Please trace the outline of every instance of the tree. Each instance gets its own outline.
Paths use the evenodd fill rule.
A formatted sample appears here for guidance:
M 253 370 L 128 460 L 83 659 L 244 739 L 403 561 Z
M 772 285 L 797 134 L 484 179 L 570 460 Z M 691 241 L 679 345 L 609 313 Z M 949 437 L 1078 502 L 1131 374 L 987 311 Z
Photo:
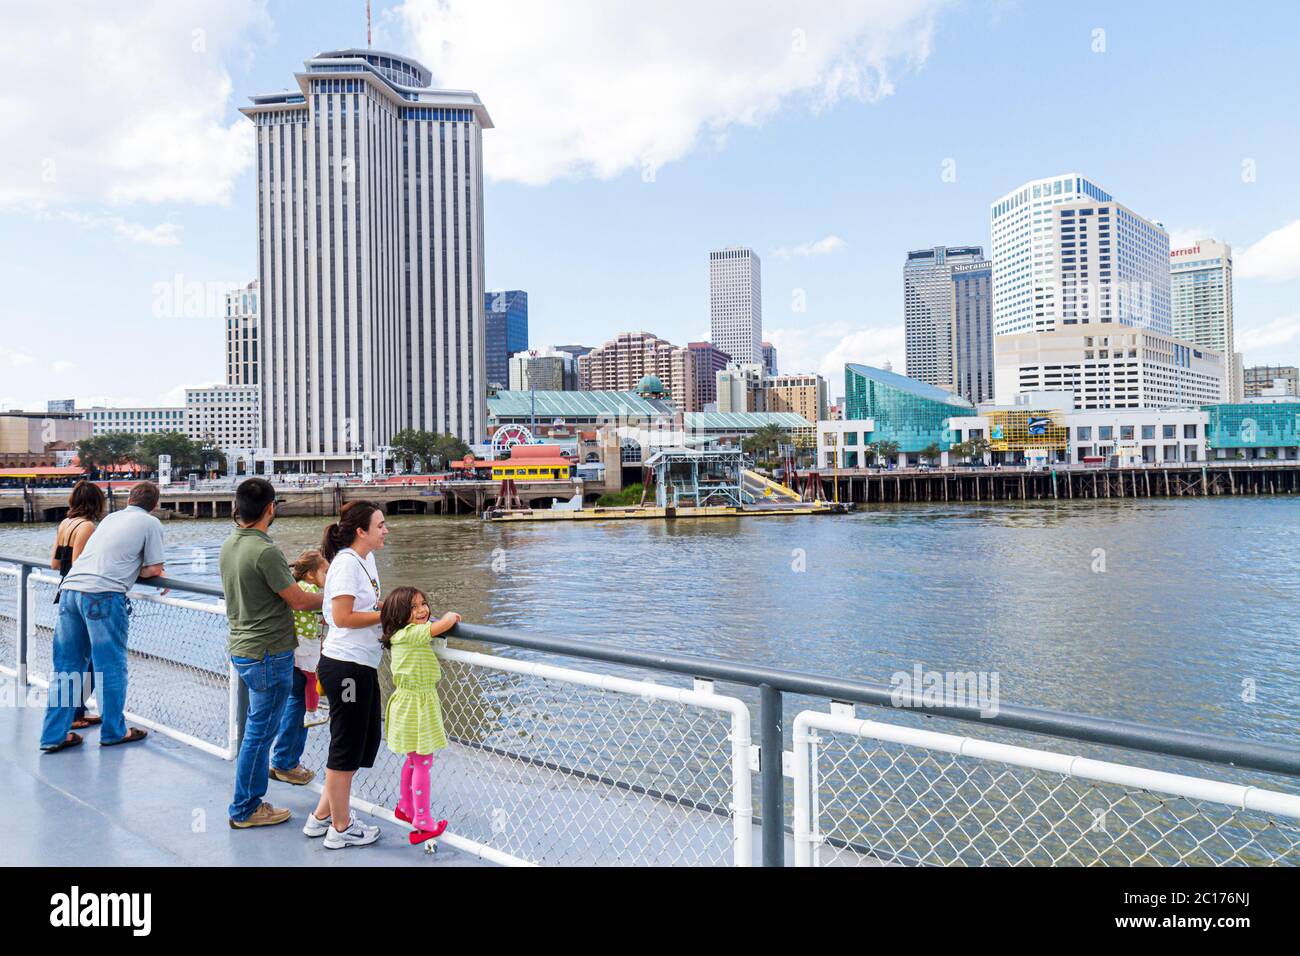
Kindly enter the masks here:
M 138 460 L 145 468 L 157 469 L 159 456 L 168 454 L 171 458 L 173 474 L 181 474 L 192 471 L 203 470 L 208 457 L 203 446 L 183 433 L 175 431 L 167 431 L 144 435 L 139 439 Z
M 392 436 L 390 443 L 395 460 L 401 461 L 406 470 L 444 468 L 448 467 L 451 461 L 463 458 L 470 453 L 470 448 L 464 441 L 454 435 L 413 429 L 405 429 Z
M 878 461 L 886 463 L 900 453 L 900 446 L 898 442 L 886 439 L 882 439 L 869 445 Z
M 764 424 L 753 435 L 746 438 L 742 441 L 742 450 L 766 462 L 774 456 L 782 444 L 792 444 L 788 431 L 776 424 Z
M 921 451 L 921 456 L 926 460 L 932 464 L 939 459 L 942 452 L 940 446 L 933 442 Z
M 78 457 L 82 466 L 88 468 L 111 470 L 116 467 L 135 462 L 140 456 L 139 444 L 140 436 L 126 432 L 110 432 L 79 441 L 77 445 Z

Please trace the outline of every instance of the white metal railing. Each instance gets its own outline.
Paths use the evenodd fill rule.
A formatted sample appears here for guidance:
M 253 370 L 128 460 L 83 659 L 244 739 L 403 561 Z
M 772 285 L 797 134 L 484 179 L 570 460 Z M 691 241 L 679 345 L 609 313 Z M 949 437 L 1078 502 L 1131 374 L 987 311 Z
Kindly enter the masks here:
M 449 745 L 435 760 L 431 775 L 434 814 L 451 820 L 446 842 L 491 861 L 513 865 L 751 865 L 753 858 L 752 764 L 749 711 L 742 701 L 715 692 L 707 681 L 685 688 L 449 648 L 440 639 L 435 646 L 445 672 L 439 687 Z M 373 769 L 360 771 L 353 783 L 355 803 L 392 821 L 402 759 L 384 747 Z M 323 727 L 312 730 L 303 763 L 315 770 L 324 767 L 329 732 Z
M 237 754 L 239 730 L 237 724 L 238 682 L 227 652 L 228 629 L 224 603 L 198 601 L 149 591 L 133 590 L 127 594 L 130 604 L 128 643 L 129 678 L 124 716 L 130 721 L 229 761 Z M 53 635 L 58 608 L 53 599 L 60 580 L 57 575 L 39 572 L 30 574 L 25 599 L 27 603 L 29 683 L 49 690 L 48 676 L 53 670 Z
M 1300 863 L 1300 796 L 1270 790 L 857 718 L 848 705 L 835 705 L 830 714 L 804 710 L 794 720 L 792 760 L 795 856 L 797 866 L 846 865 L 1260 865 Z

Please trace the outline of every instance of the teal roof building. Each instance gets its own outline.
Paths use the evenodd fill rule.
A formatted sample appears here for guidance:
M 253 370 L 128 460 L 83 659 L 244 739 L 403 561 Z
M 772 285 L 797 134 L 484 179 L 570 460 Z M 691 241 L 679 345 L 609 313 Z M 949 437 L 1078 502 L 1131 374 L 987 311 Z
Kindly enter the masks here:
M 903 453 L 920 453 L 933 444 L 946 451 L 956 439 L 947 424 L 949 418 L 977 415 L 975 406 L 954 393 L 892 372 L 866 365 L 850 363 L 845 365 L 845 418 L 852 420 L 872 420 L 875 425 L 869 436 L 871 442 L 886 440 L 896 442 Z

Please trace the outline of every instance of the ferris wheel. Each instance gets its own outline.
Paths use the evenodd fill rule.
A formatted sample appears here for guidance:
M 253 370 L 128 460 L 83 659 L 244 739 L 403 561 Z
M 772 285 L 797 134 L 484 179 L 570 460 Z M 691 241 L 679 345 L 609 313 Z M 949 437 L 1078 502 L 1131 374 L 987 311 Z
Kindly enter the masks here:
M 534 437 L 527 427 L 517 424 L 502 425 L 493 435 L 491 446 L 494 457 L 498 457 L 516 445 L 534 444 Z

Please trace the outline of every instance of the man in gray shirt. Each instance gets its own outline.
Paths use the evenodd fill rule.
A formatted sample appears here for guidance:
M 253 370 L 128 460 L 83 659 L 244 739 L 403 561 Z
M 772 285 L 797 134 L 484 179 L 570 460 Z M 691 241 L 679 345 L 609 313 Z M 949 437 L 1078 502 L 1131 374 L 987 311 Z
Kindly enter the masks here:
M 53 642 L 53 669 L 40 749 L 51 753 L 81 744 L 81 736 L 70 731 L 76 708 L 81 704 L 89 668 L 94 661 L 101 725 L 101 747 L 144 740 L 147 732 L 138 728 L 127 729 L 123 712 L 126 702 L 128 609 L 126 593 L 138 579 L 163 575 L 163 535 L 161 522 L 151 514 L 159 500 L 159 488 L 151 482 L 141 482 L 131 488 L 127 508 L 102 520 L 61 584 L 58 615 Z

